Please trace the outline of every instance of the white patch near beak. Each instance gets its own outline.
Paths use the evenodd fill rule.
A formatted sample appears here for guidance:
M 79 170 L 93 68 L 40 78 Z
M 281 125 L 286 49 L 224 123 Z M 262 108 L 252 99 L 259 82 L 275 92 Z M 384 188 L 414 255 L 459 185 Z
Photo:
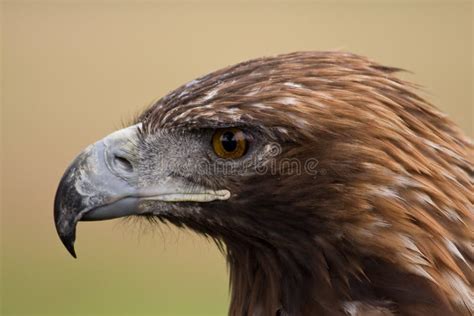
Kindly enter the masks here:
M 175 193 L 163 194 L 142 198 L 142 200 L 156 200 L 168 202 L 210 202 L 216 200 L 226 200 L 230 198 L 231 193 L 227 190 L 219 190 L 215 191 L 211 190 L 208 190 L 201 193 Z

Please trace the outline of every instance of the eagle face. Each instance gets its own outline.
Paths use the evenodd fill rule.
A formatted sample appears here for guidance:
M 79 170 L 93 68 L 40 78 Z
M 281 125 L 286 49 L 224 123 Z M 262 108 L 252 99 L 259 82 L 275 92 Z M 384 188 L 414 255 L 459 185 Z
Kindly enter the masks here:
M 65 172 L 56 193 L 54 213 L 56 228 L 63 243 L 73 256 L 76 225 L 79 221 L 100 220 L 129 216 L 138 216 L 155 219 L 191 229 L 214 239 L 225 252 L 229 266 L 232 295 L 229 315 L 378 315 L 409 314 L 467 315 L 474 310 L 473 283 L 472 144 L 451 121 L 415 93 L 411 85 L 393 76 L 398 69 L 382 66 L 357 55 L 335 52 L 304 52 L 257 59 L 223 69 L 189 82 L 152 104 L 131 126 L 115 132 L 85 149 Z

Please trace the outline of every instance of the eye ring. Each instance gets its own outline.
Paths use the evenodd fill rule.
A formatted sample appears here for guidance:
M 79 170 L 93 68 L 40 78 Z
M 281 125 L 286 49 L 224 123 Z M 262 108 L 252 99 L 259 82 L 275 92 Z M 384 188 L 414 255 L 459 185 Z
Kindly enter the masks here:
M 212 139 L 212 144 L 215 154 L 219 157 L 225 159 L 237 159 L 245 155 L 248 149 L 248 138 L 244 131 L 240 129 L 236 128 L 224 128 L 222 129 L 217 129 L 214 133 Z

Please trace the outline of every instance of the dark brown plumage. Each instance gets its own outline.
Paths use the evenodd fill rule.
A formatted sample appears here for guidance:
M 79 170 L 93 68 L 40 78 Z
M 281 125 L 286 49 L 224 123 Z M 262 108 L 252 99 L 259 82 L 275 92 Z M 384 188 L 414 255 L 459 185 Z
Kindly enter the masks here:
M 268 143 L 278 144 L 279 153 L 271 157 L 274 164 L 281 167 L 275 172 L 258 173 L 250 171 L 217 177 L 205 176 L 189 176 L 194 182 L 216 190 L 224 188 L 231 192 L 231 199 L 205 203 L 181 202 L 164 204 L 143 203 L 145 211 L 158 219 L 193 229 L 214 239 L 223 247 L 228 261 L 232 294 L 229 315 L 437 315 L 470 315 L 474 312 L 473 283 L 473 144 L 446 116 L 416 94 L 414 86 L 395 77 L 398 69 L 383 66 L 356 55 L 338 52 L 304 52 L 253 60 L 220 70 L 184 85 L 155 103 L 139 119 L 141 148 L 150 148 L 148 137 L 167 131 L 189 131 L 212 130 L 223 127 L 238 127 L 253 131 Z M 304 165 L 310 158 L 317 162 L 316 172 L 295 172 L 291 168 Z M 140 161 L 146 161 L 147 155 L 141 155 Z

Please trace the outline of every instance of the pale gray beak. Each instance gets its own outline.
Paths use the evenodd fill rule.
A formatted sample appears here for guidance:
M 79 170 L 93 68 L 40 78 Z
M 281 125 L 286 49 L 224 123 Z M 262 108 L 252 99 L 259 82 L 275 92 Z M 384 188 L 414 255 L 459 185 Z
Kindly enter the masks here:
M 156 179 L 150 184 L 140 186 L 137 162 L 139 140 L 138 136 L 140 125 L 135 125 L 113 133 L 85 149 L 74 161 L 64 174 L 57 189 L 54 206 L 54 217 L 56 229 L 61 240 L 72 256 L 76 257 L 74 246 L 77 221 L 89 221 L 110 219 L 132 215 L 154 214 L 154 210 L 143 206 L 142 201 L 149 200 L 167 202 L 208 202 L 216 200 L 227 200 L 231 193 L 227 190 L 214 190 L 192 183 L 187 182 L 182 178 L 168 176 L 156 169 Z
M 54 206 L 54 219 L 58 234 L 63 243 L 72 256 L 76 257 L 74 246 L 76 225 L 79 220 L 104 220 L 136 214 L 138 202 L 137 195 L 137 178 L 132 157 L 134 148 L 133 144 L 137 139 L 138 126 L 134 125 L 125 129 L 119 130 L 85 149 L 74 161 L 66 171 L 60 182 L 56 194 Z

